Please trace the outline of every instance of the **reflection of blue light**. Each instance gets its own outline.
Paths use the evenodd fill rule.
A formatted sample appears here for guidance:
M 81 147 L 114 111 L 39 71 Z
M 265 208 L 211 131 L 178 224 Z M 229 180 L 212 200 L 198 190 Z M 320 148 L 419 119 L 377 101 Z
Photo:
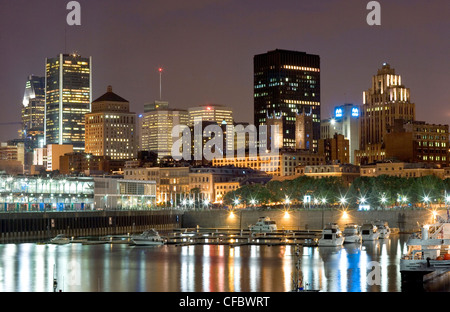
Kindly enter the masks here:
M 337 108 L 335 111 L 335 117 L 338 118 L 343 116 L 343 113 L 342 108 Z
M 359 111 L 357 107 L 353 107 L 355 108 L 352 108 L 351 115 L 354 117 L 358 117 L 359 115 Z
M 141 114 L 140 113 L 139 118 L 142 118 L 144 116 Z

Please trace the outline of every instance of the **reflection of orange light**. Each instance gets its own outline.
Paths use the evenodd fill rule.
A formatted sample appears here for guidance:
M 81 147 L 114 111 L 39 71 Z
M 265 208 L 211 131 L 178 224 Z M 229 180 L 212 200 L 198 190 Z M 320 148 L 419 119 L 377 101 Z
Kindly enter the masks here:
M 343 211 L 343 215 L 342 216 L 343 218 L 347 218 L 348 217 L 348 213 L 345 211 Z
M 434 210 L 432 211 L 433 217 L 434 218 L 436 218 L 437 214 L 436 210 Z
M 229 216 L 230 218 L 234 218 L 235 216 L 235 214 L 231 211 Z
M 285 211 L 284 216 L 284 218 L 289 218 L 290 216 L 288 212 L 289 211 Z

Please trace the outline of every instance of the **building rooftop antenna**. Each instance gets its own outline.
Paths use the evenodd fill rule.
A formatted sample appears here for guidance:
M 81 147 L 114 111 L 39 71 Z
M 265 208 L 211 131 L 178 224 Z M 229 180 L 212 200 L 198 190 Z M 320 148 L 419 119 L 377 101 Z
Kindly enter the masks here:
M 163 68 L 161 67 L 159 67 L 158 72 L 159 70 L 160 80 L 160 101 L 162 98 L 162 76 Z

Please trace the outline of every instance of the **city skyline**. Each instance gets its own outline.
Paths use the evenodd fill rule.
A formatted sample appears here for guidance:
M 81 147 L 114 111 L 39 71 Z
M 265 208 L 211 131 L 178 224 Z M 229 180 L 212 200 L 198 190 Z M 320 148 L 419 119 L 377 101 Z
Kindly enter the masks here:
M 412 91 L 412 100 L 416 105 L 417 120 L 446 124 L 450 111 L 446 106 L 449 96 L 447 67 L 449 42 L 445 38 L 448 22 L 445 13 L 449 4 L 441 0 L 427 5 L 422 1 L 401 1 L 394 3 L 381 2 L 382 16 L 381 26 L 369 26 L 366 22 L 366 1 L 325 1 L 317 3 L 286 1 L 278 2 L 262 1 L 257 8 L 248 3 L 198 1 L 186 3 L 149 3 L 110 1 L 97 1 L 93 3 L 81 1 L 81 26 L 68 26 L 65 20 L 68 12 L 61 1 L 43 1 L 32 3 L 24 1 L 0 2 L 0 38 L 4 49 L 0 52 L 2 68 L 8 73 L 0 78 L 0 102 L 3 108 L 10 107 L 2 116 L 0 123 L 20 122 L 20 106 L 23 96 L 23 85 L 29 75 L 44 76 L 45 59 L 61 53 L 75 52 L 93 57 L 93 98 L 100 96 L 108 85 L 114 85 L 118 93 L 129 99 L 131 111 L 142 113 L 144 104 L 159 99 L 159 68 L 163 67 L 162 80 L 162 100 L 167 100 L 173 108 L 185 109 L 204 104 L 218 104 L 229 106 L 240 115 L 236 122 L 253 122 L 253 56 L 275 49 L 295 50 L 319 55 L 321 59 L 321 119 L 331 117 L 333 107 L 347 103 L 362 105 L 362 92 L 366 90 L 373 72 L 385 61 L 402 73 L 404 82 Z M 16 138 L 20 125 L 1 125 L 2 141 Z M 30 23 L 37 23 L 41 32 L 28 32 Z

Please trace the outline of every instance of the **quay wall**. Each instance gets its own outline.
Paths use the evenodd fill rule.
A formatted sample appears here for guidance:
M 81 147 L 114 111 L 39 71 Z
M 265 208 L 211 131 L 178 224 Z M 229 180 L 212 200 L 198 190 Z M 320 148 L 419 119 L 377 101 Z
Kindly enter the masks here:
M 4 243 L 11 242 L 33 240 L 46 240 L 59 234 L 64 234 L 71 237 L 115 235 L 125 235 L 129 233 L 138 233 L 150 228 L 154 228 L 158 231 L 170 231 L 176 228 L 180 228 L 182 221 L 182 215 L 181 211 L 164 210 L 160 211 L 94 211 L 72 212 L 48 212 L 0 213 L 0 242 Z
M 188 211 L 184 213 L 182 227 L 193 228 L 198 226 L 201 228 L 246 229 L 257 221 L 258 217 L 266 216 L 277 222 L 278 230 L 321 230 L 324 224 L 332 222 L 337 223 L 343 231 L 345 224 L 352 223 L 356 223 L 360 225 L 371 221 L 382 220 L 387 221 L 391 228 L 398 228 L 399 232 L 404 233 L 411 233 L 420 229 L 420 224 L 428 223 L 432 223 L 433 219 L 433 215 L 427 210 L 402 210 L 380 211 L 348 211 L 345 216 L 342 211 L 330 210 L 325 210 L 322 215 L 322 210 L 295 210 L 289 211 L 287 215 L 284 210 L 264 211 L 247 210 L 235 211 L 232 216 L 229 211 L 213 210 L 208 211 Z M 446 212 L 442 211 L 438 214 L 446 218 Z

